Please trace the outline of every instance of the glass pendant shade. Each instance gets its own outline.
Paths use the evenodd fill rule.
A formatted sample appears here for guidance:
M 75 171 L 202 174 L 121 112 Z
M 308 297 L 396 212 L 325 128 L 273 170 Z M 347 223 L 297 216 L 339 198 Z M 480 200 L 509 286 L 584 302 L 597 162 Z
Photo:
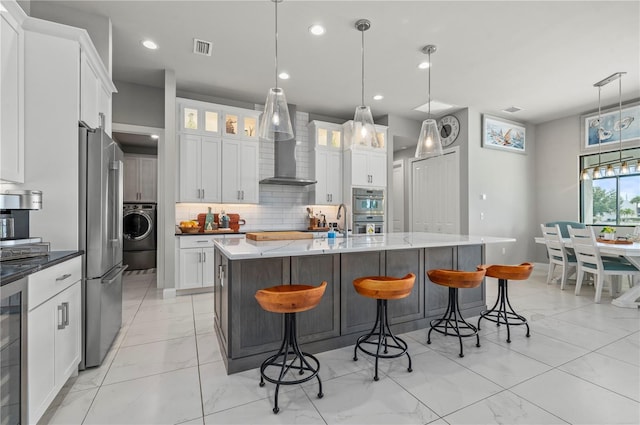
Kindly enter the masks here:
M 590 180 L 590 178 L 589 174 L 588 169 L 584 168 L 582 172 L 581 177 L 583 181 Z
M 593 175 L 593 179 L 597 179 L 601 178 L 601 172 L 600 167 L 596 167 L 594 170 Z
M 353 124 L 353 131 L 352 138 L 354 146 L 376 146 L 375 138 L 376 136 L 374 124 L 370 107 L 366 106 L 357 106 L 355 112 Z
M 626 161 L 625 160 L 622 164 L 620 171 L 620 174 L 629 174 L 629 169 L 628 165 Z
M 615 174 L 615 172 L 613 166 L 610 164 L 609 164 L 606 169 L 605 175 L 609 177 L 614 176 Z
M 258 137 L 271 141 L 289 140 L 294 138 L 293 131 L 284 90 L 281 88 L 271 88 L 268 93 L 263 114 L 260 123 Z
M 421 129 L 415 154 L 415 158 L 425 158 L 435 156 L 443 155 L 441 140 L 435 119 L 429 118 L 423 121 Z

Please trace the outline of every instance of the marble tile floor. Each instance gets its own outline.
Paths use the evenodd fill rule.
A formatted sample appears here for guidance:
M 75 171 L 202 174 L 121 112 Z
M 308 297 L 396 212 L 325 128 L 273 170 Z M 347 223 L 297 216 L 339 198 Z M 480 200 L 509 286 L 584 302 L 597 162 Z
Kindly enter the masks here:
M 126 275 L 124 286 L 123 328 L 101 367 L 87 370 L 70 379 L 41 420 L 41 424 L 430 424 L 640 424 L 640 311 L 613 307 L 606 291 L 601 304 L 593 304 L 593 287 L 583 287 L 582 295 L 575 297 L 571 284 L 562 292 L 557 284 L 546 285 L 546 265 L 539 264 L 528 281 L 509 283 L 512 306 L 530 320 L 531 337 L 526 339 L 524 327 L 512 327 L 512 343 L 506 343 L 506 330 L 483 320 L 480 348 L 470 339 L 464 341 L 465 357 L 459 359 L 457 339 L 433 333 L 431 345 L 426 345 L 426 329 L 402 335 L 408 341 L 413 362 L 413 373 L 407 373 L 406 357 L 380 362 L 380 381 L 373 382 L 373 364 L 362 354 L 357 362 L 352 361 L 353 346 L 317 354 L 321 364 L 324 398 L 317 399 L 317 380 L 298 386 L 282 386 L 280 393 L 280 414 L 272 414 L 274 385 L 258 386 L 260 372 L 256 369 L 231 375 L 226 374 L 213 328 L 213 293 L 164 298 L 156 288 L 154 272 Z M 496 296 L 497 281 L 487 278 L 487 301 L 491 305 Z

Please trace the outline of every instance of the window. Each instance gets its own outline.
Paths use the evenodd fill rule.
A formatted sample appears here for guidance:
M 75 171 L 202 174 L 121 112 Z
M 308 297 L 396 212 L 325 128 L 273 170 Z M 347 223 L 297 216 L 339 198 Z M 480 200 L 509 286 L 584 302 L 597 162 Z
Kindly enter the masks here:
M 638 161 L 640 157 L 640 148 L 622 150 L 622 161 L 626 161 L 628 168 L 628 174 L 621 174 L 620 151 L 581 156 L 580 161 L 580 168 L 589 170 L 589 179 L 581 180 L 581 222 L 588 224 L 628 225 L 631 226 L 640 225 L 640 171 Z M 599 168 L 602 177 L 594 179 L 594 171 Z M 609 164 L 613 167 L 613 174 L 607 175 L 607 168 Z

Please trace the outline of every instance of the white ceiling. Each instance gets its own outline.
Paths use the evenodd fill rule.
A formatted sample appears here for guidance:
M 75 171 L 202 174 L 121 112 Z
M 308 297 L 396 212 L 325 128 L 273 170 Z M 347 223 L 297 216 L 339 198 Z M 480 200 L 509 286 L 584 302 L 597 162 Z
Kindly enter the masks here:
M 420 51 L 425 44 L 437 44 L 438 50 L 432 57 L 432 99 L 533 124 L 596 109 L 598 96 L 594 83 L 617 71 L 628 72 L 623 81 L 623 101 L 640 97 L 640 1 L 315 1 L 287 0 L 279 4 L 279 69 L 291 73 L 291 80 L 280 81 L 289 102 L 297 105 L 299 110 L 348 119 L 360 101 L 361 81 L 360 32 L 353 27 L 356 20 L 367 17 L 373 24 L 365 34 L 366 72 L 366 103 L 370 105 L 375 117 L 391 114 L 418 120 L 424 119 L 425 114 L 412 109 L 426 102 L 427 73 L 416 66 L 427 57 Z M 264 103 L 268 88 L 274 85 L 274 2 L 261 1 L 49 1 L 87 12 L 110 17 L 113 27 L 113 80 L 163 87 L 163 69 L 175 69 L 178 89 L 248 102 Z M 191 53 L 194 37 L 213 42 L 213 57 L 196 56 Z M 603 106 L 617 103 L 618 84 L 611 84 L 602 90 Z M 312 36 L 307 29 L 313 23 L 322 23 L 328 29 L 323 37 Z M 139 42 L 149 37 L 161 46 L 156 52 L 144 49 Z M 500 110 L 514 105 L 523 109 L 510 115 Z M 379 93 L 385 96 L 381 102 L 370 98 Z

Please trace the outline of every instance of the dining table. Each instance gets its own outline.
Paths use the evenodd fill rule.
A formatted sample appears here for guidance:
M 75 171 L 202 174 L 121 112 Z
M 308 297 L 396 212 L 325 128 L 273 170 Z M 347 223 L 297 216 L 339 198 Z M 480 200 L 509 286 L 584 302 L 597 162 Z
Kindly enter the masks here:
M 597 242 L 596 245 L 600 254 L 605 255 L 622 256 L 628 261 L 640 270 L 640 242 L 626 243 L 611 243 Z M 640 284 L 636 284 L 619 296 L 612 300 L 612 304 L 618 307 L 627 308 L 636 308 L 640 307 Z M 562 240 L 565 247 L 572 248 L 572 242 L 570 238 L 563 238 Z M 535 237 L 535 242 L 541 244 L 545 244 L 545 237 Z

